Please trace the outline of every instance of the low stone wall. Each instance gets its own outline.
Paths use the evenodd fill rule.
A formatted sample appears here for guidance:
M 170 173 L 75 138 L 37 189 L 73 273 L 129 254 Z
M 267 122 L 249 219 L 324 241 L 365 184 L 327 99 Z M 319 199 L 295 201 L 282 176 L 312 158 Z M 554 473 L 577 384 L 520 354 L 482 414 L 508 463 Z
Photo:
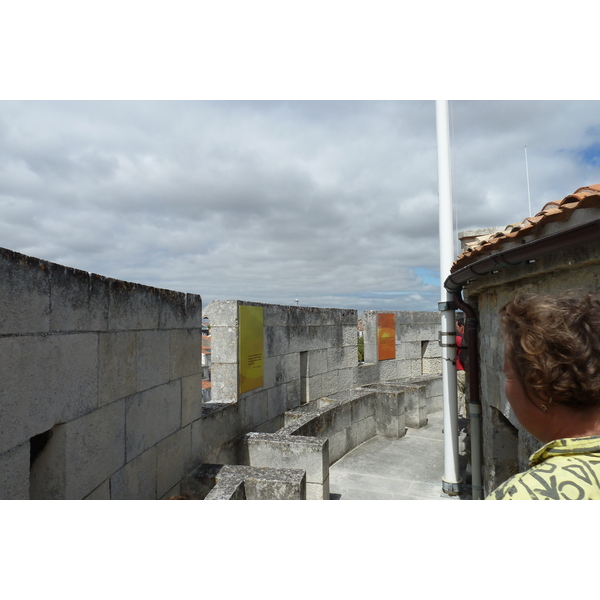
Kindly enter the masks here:
M 260 468 L 241 465 L 201 465 L 192 472 L 186 480 L 185 487 L 194 498 L 208 500 L 306 500 L 306 474 L 302 469 Z
M 416 378 L 357 389 L 338 394 L 336 398 L 321 398 L 285 413 L 284 417 L 286 425 L 275 433 L 249 432 L 228 446 L 228 450 L 221 453 L 221 457 L 228 460 L 237 467 L 271 469 L 270 476 L 286 479 L 286 469 L 293 469 L 306 474 L 305 485 L 305 498 L 315 500 L 329 499 L 329 467 L 347 453 L 374 436 L 401 438 L 406 434 L 407 409 L 424 413 L 422 426 L 426 424 L 428 409 L 439 410 L 437 396 L 439 377 L 428 376 L 420 380 Z M 206 473 L 221 473 L 219 465 L 206 465 L 196 470 L 184 485 L 188 485 L 187 491 L 205 499 L 242 499 L 241 477 L 253 471 L 233 471 L 233 475 L 220 484 L 215 474 L 207 477 Z M 205 486 L 218 484 L 219 488 L 213 491 Z
M 193 465 L 193 424 L 201 417 L 201 342 L 202 308 L 200 296 L 162 290 L 108 278 L 0 249 L 0 495 L 0 499 L 154 499 L 168 495 Z
M 212 350 L 212 401 L 218 404 L 242 402 L 244 413 L 252 412 L 253 430 L 268 433 L 276 432 L 284 425 L 283 416 L 286 412 L 323 397 L 330 398 L 358 387 L 381 382 L 441 375 L 441 354 L 438 342 L 439 312 L 394 312 L 396 331 L 396 358 L 379 361 L 377 355 L 377 311 L 368 311 L 361 314 L 365 341 L 365 363 L 358 363 L 358 316 L 356 311 L 343 309 L 327 309 L 260 304 L 232 300 L 211 302 L 205 311 L 211 322 Z M 238 362 L 239 334 L 238 312 L 241 305 L 262 307 L 264 312 L 264 384 L 257 389 L 240 394 L 238 390 L 239 366 Z

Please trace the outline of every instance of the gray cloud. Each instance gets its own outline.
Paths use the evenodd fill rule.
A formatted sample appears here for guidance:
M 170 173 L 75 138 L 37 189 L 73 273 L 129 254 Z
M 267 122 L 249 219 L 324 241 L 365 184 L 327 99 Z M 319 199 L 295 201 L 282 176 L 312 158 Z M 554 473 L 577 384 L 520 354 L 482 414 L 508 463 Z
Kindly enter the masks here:
M 204 300 L 234 298 L 292 304 L 297 296 L 304 305 L 421 310 L 436 309 L 439 290 L 430 277 L 439 270 L 435 102 L 244 102 L 240 101 L 38 102 L 0 102 L 0 246 L 112 277 L 203 295 Z M 452 129 L 453 195 L 458 214 L 458 229 L 504 225 L 528 217 L 524 145 L 528 150 L 533 213 L 549 200 L 561 198 L 578 187 L 600 181 L 591 152 L 600 141 L 600 115 L 598 102 L 466 102 L 451 103 Z

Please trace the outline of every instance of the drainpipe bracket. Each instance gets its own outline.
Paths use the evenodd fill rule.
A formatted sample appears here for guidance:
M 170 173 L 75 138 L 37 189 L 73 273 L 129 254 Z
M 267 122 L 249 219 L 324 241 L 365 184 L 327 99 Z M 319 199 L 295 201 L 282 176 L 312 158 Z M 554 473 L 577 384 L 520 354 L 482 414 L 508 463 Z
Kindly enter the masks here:
M 452 301 L 447 301 L 445 302 L 438 302 L 438 311 L 442 312 L 445 311 L 452 310 L 456 310 L 456 304 Z
M 451 496 L 456 496 L 460 495 L 460 490 L 462 479 L 457 482 L 447 482 L 442 477 L 442 489 L 445 494 Z

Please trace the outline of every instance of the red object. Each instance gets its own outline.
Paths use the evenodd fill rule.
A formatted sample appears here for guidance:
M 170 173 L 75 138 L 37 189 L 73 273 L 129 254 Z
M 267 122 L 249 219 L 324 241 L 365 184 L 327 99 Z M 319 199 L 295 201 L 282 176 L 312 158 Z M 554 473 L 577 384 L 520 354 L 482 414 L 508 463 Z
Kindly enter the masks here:
M 460 360 L 460 349 L 462 348 L 463 336 L 457 334 L 456 339 L 457 352 L 456 365 L 457 371 L 464 371 L 464 367 L 461 361 Z

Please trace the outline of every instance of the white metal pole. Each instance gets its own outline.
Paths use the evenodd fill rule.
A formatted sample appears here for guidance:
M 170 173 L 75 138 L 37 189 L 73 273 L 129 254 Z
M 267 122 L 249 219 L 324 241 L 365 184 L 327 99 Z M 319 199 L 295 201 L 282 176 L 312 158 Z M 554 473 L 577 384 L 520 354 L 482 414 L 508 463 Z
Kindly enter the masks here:
M 460 488 L 458 445 L 457 377 L 454 361 L 456 357 L 455 336 L 455 313 L 452 302 L 452 295 L 444 288 L 443 284 L 454 260 L 454 241 L 450 165 L 448 112 L 448 101 L 436 101 L 436 113 L 438 165 L 440 263 L 440 283 L 441 341 L 443 388 L 444 428 L 444 474 L 442 483 L 444 492 L 449 495 L 458 495 Z

